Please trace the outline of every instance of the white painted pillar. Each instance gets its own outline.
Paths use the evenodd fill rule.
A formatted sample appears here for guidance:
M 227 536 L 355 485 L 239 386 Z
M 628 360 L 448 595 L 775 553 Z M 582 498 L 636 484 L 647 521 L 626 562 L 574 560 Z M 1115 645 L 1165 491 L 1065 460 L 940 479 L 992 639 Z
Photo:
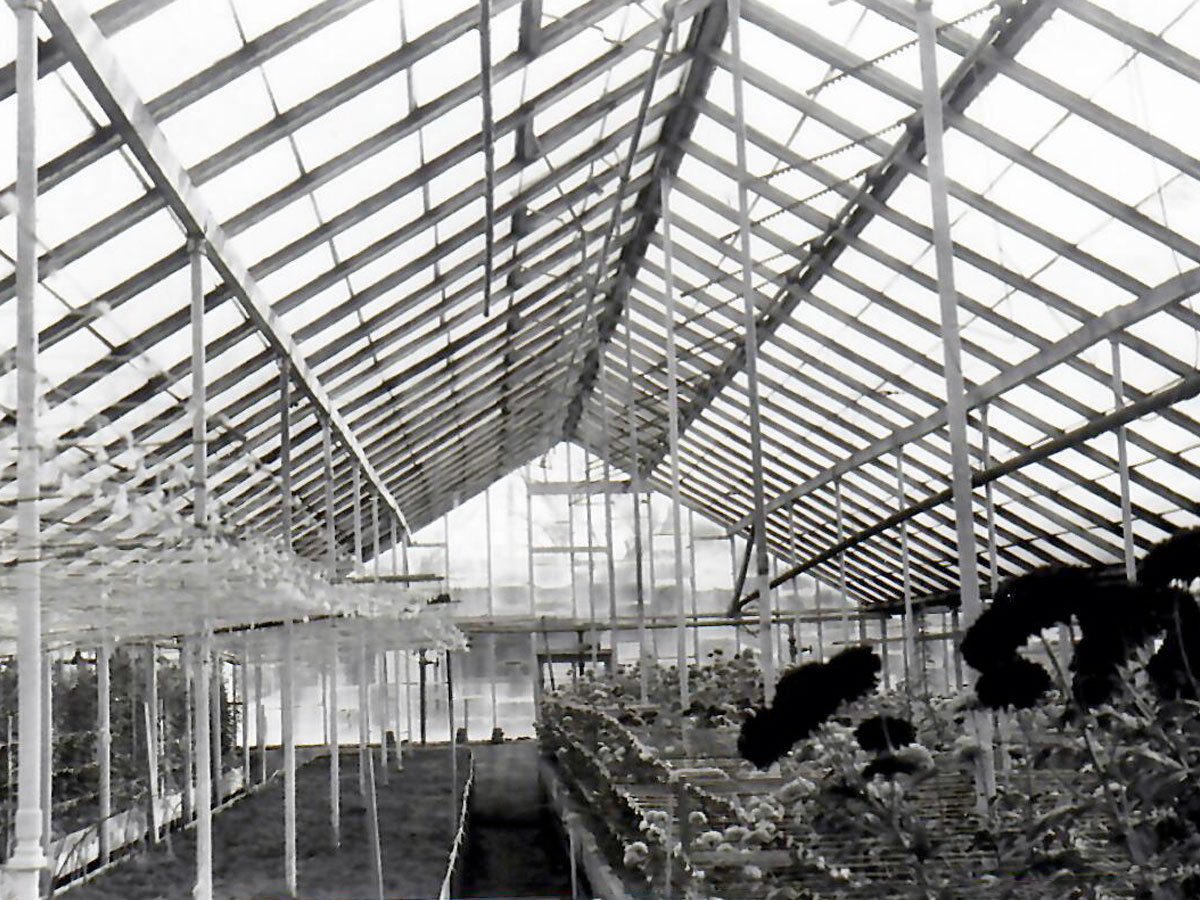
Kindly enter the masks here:
M 364 767 L 360 780 L 363 790 L 363 797 L 367 807 L 368 849 L 370 854 L 375 882 L 377 900 L 383 900 L 382 866 L 377 804 L 376 800 L 373 757 L 364 748 L 360 755 L 360 762 Z M 365 621 L 359 621 L 359 656 L 360 676 L 358 690 L 358 700 L 360 708 L 360 743 L 364 742 L 368 727 L 368 716 L 369 704 L 368 691 L 369 687 L 367 673 L 371 664 L 367 649 L 366 631 L 367 626 Z
M 701 662 L 700 639 L 700 622 L 698 612 L 697 587 L 696 580 L 696 545 L 694 511 L 689 507 L 688 512 L 689 546 L 689 564 L 688 568 L 689 592 L 693 625 L 693 655 L 698 666 Z
M 327 730 L 329 741 L 329 757 L 330 824 L 333 847 L 340 847 L 340 775 L 339 700 L 338 673 L 340 662 L 339 631 L 336 620 L 330 619 L 329 657 L 327 661 L 327 682 L 329 694 Z
M 222 722 L 220 712 L 220 704 L 222 689 L 223 667 L 220 651 L 213 648 L 212 673 L 210 680 L 210 712 L 211 720 L 210 737 L 212 745 L 211 755 L 213 768 L 212 801 L 214 807 L 219 806 L 223 799 L 223 795 L 221 783 L 223 770 L 222 749 Z
M 612 495 L 608 487 L 611 483 L 612 475 L 610 460 L 609 431 L 610 427 L 608 369 L 607 363 L 603 359 L 599 362 L 602 419 L 601 450 L 603 461 L 603 476 L 606 486 L 604 494 L 604 517 L 606 560 L 606 572 L 608 592 L 610 627 L 610 675 L 615 677 L 618 664 L 618 645 L 619 641 L 614 548 Z
M 485 549 L 487 592 L 487 612 L 490 620 L 495 616 L 494 565 L 493 556 L 492 510 L 490 497 L 491 490 L 490 486 L 484 490 L 485 518 Z M 488 676 L 490 695 L 491 719 L 493 731 L 498 727 L 497 676 L 497 647 L 496 636 L 494 632 L 488 636 Z
M 927 177 L 930 193 L 944 357 L 948 426 L 952 460 L 952 474 L 963 627 L 970 627 L 981 610 L 978 574 L 964 383 L 961 365 L 961 340 L 958 316 L 958 296 L 955 288 L 943 145 L 943 109 L 936 59 L 936 37 L 931 0 L 916 0 L 916 15 L 922 82 L 923 113 L 927 154 Z M 983 750 L 977 776 L 977 811 L 985 814 L 996 789 L 990 717 L 977 713 L 973 717 L 977 737 Z
M 296 765 L 294 719 L 295 712 L 293 626 L 290 617 L 283 627 L 283 658 L 281 688 L 281 738 L 284 761 L 284 866 L 286 887 L 289 895 L 294 897 L 297 893 L 297 864 L 296 841 L 297 837 L 296 808 Z
M 687 609 L 683 551 L 681 481 L 679 460 L 678 369 L 675 323 L 676 306 L 673 273 L 673 250 L 671 230 L 670 192 L 671 183 L 668 175 L 660 183 L 661 213 L 660 221 L 663 235 L 664 269 L 664 308 L 663 317 L 665 329 L 668 395 L 668 447 L 670 458 L 671 504 L 673 541 L 674 575 L 677 594 L 676 617 L 676 663 L 680 676 L 680 698 L 684 711 L 690 706 L 690 690 L 687 659 L 686 624 Z
M 41 698 L 43 731 L 41 746 L 41 794 L 43 851 L 47 857 L 49 869 L 45 874 L 47 889 L 57 861 L 49 851 L 52 838 L 53 798 L 53 752 L 55 735 L 53 721 L 53 671 L 52 654 L 48 651 L 44 651 L 41 656 L 42 666 L 42 694 Z
M 590 630 L 591 656 L 591 666 L 595 678 L 599 676 L 599 647 L 600 643 L 595 600 L 595 546 L 593 512 L 593 499 L 590 451 L 584 448 L 584 474 L 587 485 L 585 500 L 586 555 L 588 578 L 588 610 Z
M 150 781 L 151 801 L 154 811 L 150 825 L 154 844 L 161 840 L 161 816 L 159 812 L 159 804 L 162 788 L 161 762 L 165 757 L 162 747 L 163 728 L 160 717 L 160 705 L 157 674 L 157 646 L 153 640 L 148 643 L 146 711 L 148 757 L 148 773 Z
M 741 289 L 744 308 L 744 337 L 746 353 L 744 372 L 746 377 L 751 463 L 754 536 L 755 589 L 758 593 L 761 667 L 763 677 L 765 701 L 769 704 L 774 696 L 776 677 L 773 636 L 772 607 L 766 522 L 766 507 L 762 455 L 762 446 L 757 369 L 758 342 L 757 333 L 757 316 L 752 278 L 748 189 L 749 175 L 747 161 L 743 87 L 743 72 L 740 30 L 740 0 L 728 0 L 730 46 L 731 44 L 738 192 L 739 235 L 742 282 Z
M 1128 581 L 1134 583 L 1137 579 L 1137 570 L 1132 519 L 1128 454 L 1127 425 L 1120 425 L 1117 430 L 1118 469 L 1120 488 L 1120 497 L 1125 574 Z M 1114 337 L 1111 341 L 1112 381 L 1115 408 L 1123 407 L 1125 401 L 1121 363 L 1121 342 Z
M 267 766 L 266 738 L 267 726 L 266 710 L 263 701 L 264 693 L 262 651 L 259 647 L 255 652 L 254 675 L 255 689 L 255 731 L 259 768 L 259 783 L 265 783 L 268 775 Z
M 904 661 L 906 685 L 906 691 L 910 698 L 914 695 L 913 684 L 919 669 L 924 670 L 919 664 L 916 645 L 916 622 L 914 614 L 907 521 L 901 521 L 899 525 L 900 556 L 904 610 Z M 905 481 L 903 447 L 896 449 L 897 495 L 897 510 L 904 510 L 907 505 L 907 494 Z
M 111 775 L 111 697 L 110 676 L 111 646 L 109 638 L 104 637 L 97 653 L 97 753 L 99 772 L 99 848 L 101 865 L 109 864 L 111 851 L 108 833 L 112 814 Z
M 249 702 L 250 690 L 249 668 L 250 652 L 249 632 L 245 632 L 243 636 L 243 645 L 240 668 L 241 734 L 242 756 L 242 773 L 243 789 L 248 791 L 251 784 L 251 762 L 249 728 L 249 718 L 251 707 Z
M 199 642 L 188 655 L 194 668 L 194 749 L 196 784 L 195 807 L 197 820 L 196 829 L 196 881 L 193 893 L 195 900 L 213 900 L 212 863 L 212 807 L 210 714 L 208 704 L 211 658 L 209 647 L 209 631 L 206 624 Z
M 329 764 L 330 814 L 331 836 L 334 848 L 340 846 L 340 740 L 338 732 L 340 707 L 338 683 L 338 671 L 340 663 L 337 620 L 331 620 L 331 636 L 328 665 L 328 684 L 329 696 L 327 729 L 330 743 Z M 337 579 L 334 486 L 331 424 L 327 420 L 323 424 L 323 457 L 326 555 L 328 580 L 332 585 Z
M 14 851 L 7 862 L 6 881 L 14 900 L 36 900 L 39 896 L 39 873 L 47 864 L 42 843 L 43 816 L 41 807 L 42 751 L 42 694 L 39 484 L 40 452 L 37 433 L 39 394 L 37 367 L 38 337 L 35 297 L 38 275 L 36 215 L 37 181 L 35 94 L 37 79 L 37 15 L 41 8 L 40 0 L 9 0 L 16 18 L 17 166 L 17 339 L 16 354 L 18 387 L 17 434 L 17 565 L 15 573 L 18 628 L 18 788 Z

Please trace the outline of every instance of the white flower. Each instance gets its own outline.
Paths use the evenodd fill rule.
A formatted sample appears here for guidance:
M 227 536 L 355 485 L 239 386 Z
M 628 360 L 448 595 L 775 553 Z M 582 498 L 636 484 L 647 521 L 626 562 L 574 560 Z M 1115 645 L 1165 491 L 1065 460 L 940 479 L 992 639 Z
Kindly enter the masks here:
M 646 844 L 641 841 L 636 841 L 626 846 L 623 859 L 624 865 L 628 867 L 635 867 L 639 866 L 649 858 L 649 852 Z

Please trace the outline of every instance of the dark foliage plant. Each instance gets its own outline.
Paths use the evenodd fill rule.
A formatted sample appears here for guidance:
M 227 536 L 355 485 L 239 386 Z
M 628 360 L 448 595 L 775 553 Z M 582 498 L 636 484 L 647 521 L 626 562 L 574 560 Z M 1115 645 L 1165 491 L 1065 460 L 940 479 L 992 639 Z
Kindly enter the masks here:
M 879 657 L 871 648 L 859 646 L 843 650 L 825 663 L 808 663 L 788 671 L 778 681 L 773 706 L 753 709 L 744 721 L 738 740 L 738 749 L 743 758 L 761 769 L 767 768 L 786 754 L 795 743 L 811 735 L 843 705 L 865 696 L 876 688 L 882 663 Z
M 913 743 L 916 737 L 915 729 L 912 723 L 905 719 L 886 715 L 878 715 L 867 719 L 859 724 L 854 733 L 857 743 L 866 751 L 876 753 L 888 751 Z
M 1165 587 L 1176 581 L 1189 583 L 1200 576 L 1200 527 L 1183 530 L 1156 545 L 1147 552 L 1138 567 L 1138 583 L 1153 587 Z
M 1078 623 L 1080 635 L 1071 661 L 1073 698 L 1083 707 L 1092 708 L 1110 700 L 1119 685 L 1119 670 L 1138 649 L 1165 632 L 1165 643 L 1146 669 L 1160 696 L 1167 698 L 1195 696 L 1195 673 L 1190 670 L 1191 659 L 1200 659 L 1200 610 L 1191 596 L 1167 585 L 1181 572 L 1191 571 L 1181 562 L 1180 547 L 1193 546 L 1184 535 L 1163 543 L 1149 553 L 1142 572 L 1151 571 L 1151 583 L 1105 581 L 1092 570 L 1062 566 L 1044 567 L 1013 580 L 1001 590 L 992 606 L 980 615 L 964 637 L 961 650 L 967 663 L 980 672 L 976 693 L 982 705 L 992 708 L 1030 708 L 1050 688 L 1051 680 L 1044 668 L 1019 656 L 1019 650 L 1046 627 Z

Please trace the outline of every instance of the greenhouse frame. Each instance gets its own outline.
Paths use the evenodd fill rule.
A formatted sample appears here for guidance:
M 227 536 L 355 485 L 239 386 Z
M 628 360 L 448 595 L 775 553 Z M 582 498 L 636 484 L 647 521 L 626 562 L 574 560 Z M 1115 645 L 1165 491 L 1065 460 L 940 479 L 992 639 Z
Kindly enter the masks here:
M 1200 4 L 1195 0 L 446 0 L 9 0 L 0 24 L 0 722 L 4 899 L 47 896 L 691 898 L 1200 897 L 1200 633 L 1200 129 Z

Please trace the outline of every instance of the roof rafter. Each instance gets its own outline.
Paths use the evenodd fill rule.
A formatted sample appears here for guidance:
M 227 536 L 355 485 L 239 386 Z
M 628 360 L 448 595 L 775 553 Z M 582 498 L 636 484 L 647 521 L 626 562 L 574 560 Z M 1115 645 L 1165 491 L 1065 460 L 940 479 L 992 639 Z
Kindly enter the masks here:
M 42 14 L 63 51 L 130 148 L 187 232 L 203 238 L 209 260 L 275 351 L 286 361 L 303 393 L 307 394 L 361 468 L 369 484 L 380 495 L 405 530 L 410 530 L 403 512 L 377 473 L 354 435 L 301 354 L 297 345 L 270 307 L 255 280 L 229 244 L 225 234 L 171 148 L 168 141 L 138 95 L 94 21 L 77 0 L 49 0 Z

